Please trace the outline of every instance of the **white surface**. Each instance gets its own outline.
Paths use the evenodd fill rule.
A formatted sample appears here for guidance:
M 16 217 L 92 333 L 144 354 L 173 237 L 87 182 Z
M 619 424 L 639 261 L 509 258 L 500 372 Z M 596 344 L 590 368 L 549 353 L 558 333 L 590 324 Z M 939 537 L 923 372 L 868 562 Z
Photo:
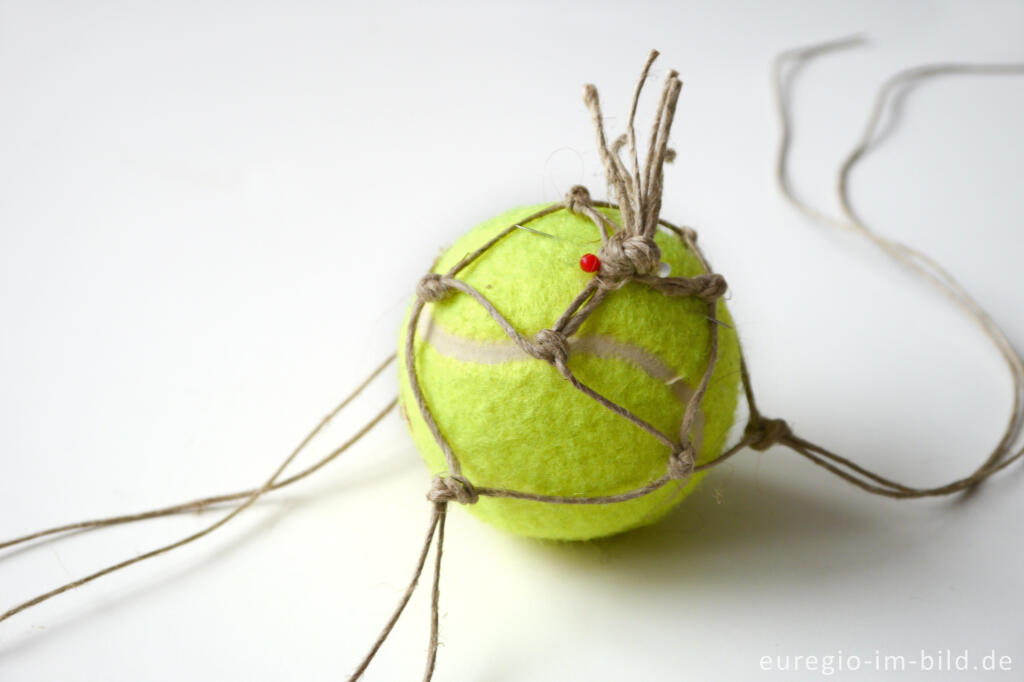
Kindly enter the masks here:
M 605 195 L 580 85 L 597 83 L 614 131 L 620 128 L 637 71 L 649 47 L 662 49 L 654 87 L 671 67 L 686 81 L 673 137 L 680 159 L 668 172 L 664 217 L 698 227 L 707 252 L 732 285 L 731 301 L 765 412 L 787 418 L 803 434 L 909 483 L 939 483 L 969 472 L 994 444 L 1009 411 L 1009 382 L 996 352 L 950 305 L 854 237 L 802 221 L 778 196 L 770 178 L 777 131 L 766 78 L 771 57 L 782 49 L 864 30 L 871 45 L 817 61 L 797 83 L 796 185 L 804 196 L 832 208 L 832 170 L 857 137 L 876 85 L 899 68 L 933 60 L 1024 60 L 1024 9 L 1019 3 L 749 2 L 439 4 L 303 3 L 3 3 L 0 15 L 0 538 L 72 519 L 138 509 L 259 483 L 318 418 L 391 348 L 405 299 L 439 247 L 479 221 L 512 205 L 553 200 L 578 181 Z M 971 499 L 898 503 L 868 496 L 779 449 L 738 456 L 664 523 L 608 541 L 558 546 L 507 537 L 457 510 L 451 514 L 444 567 L 442 637 L 437 680 L 805 680 L 824 674 L 762 672 L 761 656 L 896 655 L 916 660 L 922 649 L 1012 656 L 1013 673 L 905 673 L 921 679 L 1020 679 L 1024 658 L 1021 469 L 1003 473 Z M 203 542 L 61 597 L 0 625 L 0 680 L 340 680 L 356 664 L 401 593 L 427 523 L 427 475 L 396 417 L 318 477 L 272 498 Z M 1024 78 L 954 78 L 926 84 L 908 98 L 903 128 L 855 174 L 854 198 L 874 227 L 924 249 L 958 275 L 1019 345 L 1024 344 L 1024 292 L 1019 273 L 1024 207 Z M 81 535 L 0 557 L 0 608 L 201 527 L 209 514 Z M 428 624 L 426 590 L 420 590 L 366 680 L 419 679 Z M 390 374 L 310 455 L 336 444 L 394 391 Z M 836 679 L 891 679 L 865 668 Z M 653 92 L 640 112 L 646 130 Z

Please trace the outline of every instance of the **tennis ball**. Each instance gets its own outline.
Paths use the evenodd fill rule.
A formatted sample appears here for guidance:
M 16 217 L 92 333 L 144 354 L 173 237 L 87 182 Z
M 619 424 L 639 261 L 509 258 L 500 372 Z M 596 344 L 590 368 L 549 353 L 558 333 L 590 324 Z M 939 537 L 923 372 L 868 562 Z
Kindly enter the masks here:
M 656 438 L 573 387 L 552 365 L 530 356 L 517 347 L 482 306 L 469 295 L 453 290 L 441 301 L 427 303 L 421 313 L 414 346 L 415 367 L 423 398 L 461 465 L 463 476 L 474 485 L 561 496 L 604 496 L 634 490 L 664 475 L 671 450 Z M 709 348 L 708 303 L 693 297 L 669 297 L 635 281 L 611 292 L 570 339 L 569 369 L 584 383 L 677 440 L 685 404 L 706 370 Z M 600 250 L 600 234 L 591 219 L 560 209 L 506 235 L 456 276 L 480 291 L 526 339 L 553 325 L 592 276 L 581 267 L 581 256 Z M 695 488 L 703 474 L 699 472 L 684 482 L 673 481 L 648 495 L 620 503 L 575 505 L 483 496 L 467 508 L 480 519 L 513 533 L 539 538 L 581 540 L 611 535 L 655 521 Z M 713 459 L 722 449 L 735 414 L 740 370 L 739 346 L 725 304 L 718 301 L 719 334 L 718 359 L 691 436 L 699 464 Z M 399 341 L 400 404 L 415 443 L 434 474 L 448 473 L 445 457 L 422 417 L 411 390 L 404 355 L 408 312 Z M 513 209 L 480 225 L 456 241 L 435 263 L 432 272 L 443 273 L 503 230 L 541 209 L 543 205 Z M 675 234 L 659 232 L 655 238 L 673 277 L 693 276 L 704 272 L 699 260 Z M 621 225 L 616 209 L 600 209 Z

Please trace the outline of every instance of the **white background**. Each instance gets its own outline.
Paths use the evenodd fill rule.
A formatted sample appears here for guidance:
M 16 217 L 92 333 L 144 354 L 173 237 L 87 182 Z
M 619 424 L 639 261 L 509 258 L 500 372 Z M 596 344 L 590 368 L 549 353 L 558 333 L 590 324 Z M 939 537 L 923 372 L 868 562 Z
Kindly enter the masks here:
M 803 220 L 780 199 L 771 176 L 777 134 L 768 81 L 769 60 L 782 49 L 864 30 L 871 44 L 814 62 L 797 82 L 794 175 L 800 194 L 831 211 L 834 168 L 858 135 L 874 91 L 885 76 L 903 67 L 936 60 L 1024 60 L 1024 5 L 1011 2 L 590 2 L 571 3 L 68 3 L 0 1 L 0 538 L 83 517 L 140 509 L 258 484 L 331 406 L 392 349 L 407 296 L 440 247 L 479 221 L 515 205 L 557 200 L 575 182 L 606 195 L 580 86 L 597 83 L 613 130 L 620 131 L 635 76 L 651 46 L 664 52 L 640 116 L 645 129 L 666 68 L 678 69 L 685 83 L 672 139 L 680 157 L 667 173 L 664 217 L 698 227 L 706 251 L 731 284 L 731 305 L 766 413 L 789 419 L 798 432 L 908 483 L 935 484 L 965 475 L 994 447 L 1010 409 L 1010 383 L 996 351 L 948 303 L 856 237 Z M 1020 466 L 1001 474 L 969 499 L 889 501 L 860 492 L 783 449 L 738 455 L 661 524 L 599 543 L 551 544 L 508 537 L 456 509 L 450 515 L 442 588 L 442 641 L 436 680 L 804 680 L 822 675 L 761 672 L 761 656 L 894 654 L 916 659 L 921 649 L 1013 656 L 1014 672 L 975 679 L 1020 679 L 1024 665 Z M 53 600 L 0 625 L 0 680 L 341 680 L 360 659 L 403 590 L 426 526 L 428 475 L 394 414 L 369 438 L 311 480 L 275 495 L 202 542 Z M 908 97 L 900 130 L 854 174 L 853 196 L 872 226 L 927 251 L 956 274 L 1019 345 L 1024 345 L 1024 290 L 1019 271 L 1024 238 L 1024 78 L 954 78 L 928 83 Z M 72 578 L 192 532 L 216 517 L 217 512 L 92 533 L 0 555 L 0 610 Z M 365 679 L 419 680 L 427 638 L 427 590 L 421 590 Z M 333 448 L 395 392 L 390 373 L 302 461 Z M 970 679 L 973 675 L 929 673 L 920 679 Z M 877 679 L 869 670 L 838 679 Z

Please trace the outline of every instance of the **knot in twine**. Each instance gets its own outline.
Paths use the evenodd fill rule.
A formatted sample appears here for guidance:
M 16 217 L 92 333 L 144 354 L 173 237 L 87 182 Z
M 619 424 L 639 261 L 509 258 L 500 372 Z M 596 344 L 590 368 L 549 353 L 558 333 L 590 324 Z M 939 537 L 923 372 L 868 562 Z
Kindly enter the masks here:
M 728 286 L 724 277 L 717 273 L 704 273 L 689 277 L 658 277 L 646 276 L 639 279 L 655 289 L 668 296 L 696 297 L 708 303 L 712 303 L 725 294 Z
M 460 476 L 450 476 L 442 477 L 438 476 L 434 478 L 430 489 L 427 495 L 428 500 L 435 503 L 445 503 L 453 501 L 463 504 L 475 504 L 479 499 L 479 495 L 469 481 Z
M 687 442 L 682 445 L 680 449 L 672 453 L 669 459 L 667 473 L 669 479 L 682 481 L 688 479 L 694 473 L 696 464 L 696 454 L 692 445 Z
M 591 198 L 588 189 L 581 185 L 575 185 L 567 193 L 564 200 L 564 204 L 567 210 L 573 213 L 582 213 L 585 207 L 591 207 Z
M 534 336 L 534 342 L 531 347 L 531 356 L 546 361 L 558 368 L 564 374 L 567 370 L 567 364 L 569 353 L 568 340 L 564 334 L 552 329 L 542 329 Z
M 624 231 L 619 231 L 609 236 L 599 252 L 599 257 L 601 264 L 598 276 L 601 282 L 608 288 L 618 288 L 631 278 L 637 276 L 653 275 L 658 272 L 661 260 L 661 251 L 652 238 L 641 235 L 629 234 Z
M 793 434 L 790 428 L 783 419 L 771 419 L 759 418 L 749 422 L 745 429 L 745 437 L 751 439 L 747 446 L 758 451 L 764 451 Z
M 416 290 L 417 296 L 427 302 L 438 302 L 444 299 L 448 294 L 450 290 L 450 286 L 443 281 L 441 275 L 434 273 L 429 273 L 421 279 L 417 285 Z
M 695 296 L 707 302 L 712 302 L 723 296 L 726 292 L 728 287 L 727 283 L 724 277 L 716 272 L 709 274 L 700 274 L 691 278 L 694 284 L 694 289 L 691 295 Z

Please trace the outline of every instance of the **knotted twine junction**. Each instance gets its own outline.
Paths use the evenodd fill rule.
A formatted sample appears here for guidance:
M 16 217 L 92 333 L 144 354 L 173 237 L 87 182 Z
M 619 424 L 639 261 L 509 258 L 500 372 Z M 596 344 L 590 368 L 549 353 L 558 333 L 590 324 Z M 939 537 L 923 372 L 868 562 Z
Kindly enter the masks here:
M 619 203 L 592 201 L 585 187 L 573 187 L 564 199 L 509 227 L 443 274 L 430 273 L 420 280 L 411 312 L 405 344 L 406 368 L 417 407 L 446 458 L 448 474 L 435 477 L 426 498 L 433 504 L 428 529 L 412 578 L 395 611 L 349 681 L 359 679 L 389 635 L 416 588 L 432 544 L 436 544 L 431 600 L 431 627 L 424 681 L 432 679 L 438 646 L 439 582 L 447 503 L 474 504 L 482 496 L 514 498 L 554 504 L 611 504 L 636 498 L 721 463 L 746 446 L 761 452 L 779 443 L 869 493 L 899 499 L 946 495 L 966 490 L 1024 456 L 1024 448 L 1013 450 L 1024 425 L 1024 362 L 1000 329 L 952 276 L 923 253 L 873 233 L 854 212 L 848 191 L 849 172 L 878 139 L 883 108 L 906 88 L 923 79 L 951 73 L 992 74 L 1024 74 L 1024 65 L 938 64 L 900 72 L 882 86 L 862 138 L 840 168 L 837 190 L 845 219 L 837 221 L 796 199 L 788 180 L 787 161 L 791 137 L 788 99 L 790 82 L 803 63 L 814 56 L 859 43 L 858 37 L 793 50 L 779 55 L 773 72 L 781 130 L 776 179 L 785 197 L 809 217 L 859 232 L 946 294 L 979 325 L 1007 361 L 1015 395 L 1010 419 L 1002 439 L 984 463 L 968 476 L 931 489 L 906 486 L 872 472 L 839 455 L 795 435 L 784 420 L 765 418 L 757 408 L 745 359 L 740 348 L 741 379 L 750 414 L 741 440 L 709 462 L 697 465 L 695 450 L 688 437 L 714 369 L 718 348 L 717 301 L 726 292 L 726 279 L 714 272 L 696 243 L 696 232 L 660 219 L 664 164 L 674 158 L 668 139 L 682 83 L 674 70 L 669 72 L 661 95 L 642 173 L 639 167 L 634 122 L 639 97 L 657 52 L 650 53 L 635 88 L 626 133 L 608 145 L 596 88 L 587 84 L 583 98 L 592 116 L 610 193 Z M 416 378 L 414 343 L 419 317 L 426 303 L 440 302 L 455 292 L 474 298 L 525 353 L 554 367 L 570 385 L 661 441 L 667 448 L 666 473 L 642 487 L 616 495 L 588 497 L 540 495 L 523 491 L 475 486 L 462 474 L 458 459 L 431 415 Z M 607 296 L 629 282 L 638 282 L 670 297 L 696 297 L 708 304 L 709 341 L 707 367 L 684 410 L 677 441 L 581 382 L 568 367 L 570 338 Z M 600 269 L 552 326 L 529 339 L 519 333 L 479 291 L 457 278 L 459 272 L 506 236 L 530 222 L 562 209 L 590 218 L 601 235 Z M 214 496 L 136 514 L 84 521 L 42 530 L 0 544 L 2 549 L 52 535 L 205 509 L 238 499 L 243 501 L 215 523 L 183 539 L 110 566 L 24 602 L 0 615 L 0 622 L 43 601 L 131 565 L 165 553 L 208 535 L 241 513 L 264 494 L 303 479 L 339 456 L 379 423 L 397 405 L 394 399 L 346 442 L 308 468 L 284 479 L 283 472 L 316 435 L 395 359 L 393 354 L 318 424 L 260 488 Z M 653 238 L 659 226 L 675 234 L 700 261 L 705 273 L 691 277 L 659 277 L 660 251 Z M 618 208 L 622 226 L 596 209 Z

